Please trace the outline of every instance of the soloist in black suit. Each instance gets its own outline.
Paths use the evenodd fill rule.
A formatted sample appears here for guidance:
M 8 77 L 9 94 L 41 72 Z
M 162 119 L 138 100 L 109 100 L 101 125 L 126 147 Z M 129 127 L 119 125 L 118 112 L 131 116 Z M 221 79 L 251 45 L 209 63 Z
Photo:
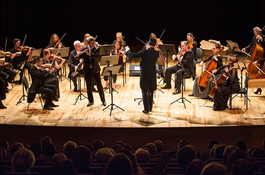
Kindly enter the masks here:
M 129 50 L 127 53 L 127 56 L 131 58 L 136 57 L 141 57 L 140 66 L 140 87 L 142 90 L 142 96 L 143 100 L 144 108 L 145 111 L 149 112 L 152 110 L 153 100 L 153 90 L 154 92 L 157 88 L 156 77 L 156 65 L 155 67 L 156 62 L 159 57 L 159 52 L 157 51 L 152 47 L 148 48 L 150 49 L 144 49 L 137 53 L 133 53 Z
M 105 103 L 105 98 L 102 85 L 101 83 L 100 74 L 100 66 L 99 66 L 97 58 L 99 58 L 99 47 L 94 47 L 91 49 L 91 53 L 92 54 L 88 55 L 85 53 L 82 54 L 78 57 L 84 59 L 84 73 L 86 82 L 88 101 L 89 99 L 89 103 L 93 103 L 94 101 L 92 91 L 92 78 L 93 76 L 97 84 L 97 87 L 102 103 Z M 87 47 L 82 48 L 82 52 L 83 51 L 87 49 L 88 51 L 90 50 L 89 46 L 85 46 Z
M 51 105 L 52 103 L 52 99 L 54 95 L 55 90 L 56 92 L 56 87 L 53 85 L 48 84 L 44 84 L 44 80 L 47 75 L 49 74 L 46 70 L 42 71 L 40 71 L 37 67 L 33 66 L 30 68 L 30 72 L 32 79 L 32 84 L 30 87 L 28 97 L 28 103 L 32 103 L 34 100 L 37 93 L 41 93 L 46 95 L 46 104 L 44 105 Z

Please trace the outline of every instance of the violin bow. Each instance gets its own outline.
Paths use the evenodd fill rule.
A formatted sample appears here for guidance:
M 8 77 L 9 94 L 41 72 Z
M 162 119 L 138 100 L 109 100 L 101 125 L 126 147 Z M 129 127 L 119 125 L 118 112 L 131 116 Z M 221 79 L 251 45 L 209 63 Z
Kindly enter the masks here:
M 164 29 L 159 38 L 160 40 L 163 35 L 166 29 Z
M 62 39 L 59 39 L 58 43 L 62 42 L 61 41 L 67 33 L 67 32 L 60 38 Z M 60 47 L 55 55 L 56 55 L 56 57 L 59 52 L 61 48 L 62 47 Z
M 144 42 L 136 36 L 135 37 L 135 38 L 145 45 L 147 43 Z

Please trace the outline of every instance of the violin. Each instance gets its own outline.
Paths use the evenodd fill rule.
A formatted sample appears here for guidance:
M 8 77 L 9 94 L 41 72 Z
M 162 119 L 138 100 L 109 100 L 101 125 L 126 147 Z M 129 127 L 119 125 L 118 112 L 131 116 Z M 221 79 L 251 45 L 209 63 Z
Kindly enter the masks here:
M 22 50 L 27 52 L 29 49 L 35 49 L 33 47 L 23 46 L 19 45 L 21 46 L 19 46 L 15 49 L 19 52 L 22 51 Z
M 8 58 L 11 57 L 12 53 L 11 52 L 7 52 L 1 51 L 0 53 L 0 57 L 4 57 Z
M 64 59 L 59 56 L 57 56 L 53 54 L 50 55 L 52 56 L 48 59 L 51 61 L 54 60 L 58 61 L 62 61 Z

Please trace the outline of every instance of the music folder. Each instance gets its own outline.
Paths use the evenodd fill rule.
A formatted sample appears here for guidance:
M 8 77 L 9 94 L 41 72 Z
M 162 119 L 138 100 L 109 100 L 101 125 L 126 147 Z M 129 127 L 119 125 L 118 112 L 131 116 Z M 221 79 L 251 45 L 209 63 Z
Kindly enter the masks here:
M 30 53 L 29 57 L 28 58 L 28 62 L 33 62 L 35 56 L 36 56 L 40 57 L 42 50 L 42 48 L 38 49 L 36 49 L 31 52 Z
M 70 56 L 69 55 L 69 47 L 65 47 L 60 49 L 57 48 L 53 50 L 53 54 L 55 54 L 62 57 L 63 58 Z
M 118 63 L 118 57 L 119 59 L 118 55 L 113 55 L 111 56 L 103 56 L 101 57 L 100 66 L 109 65 L 107 66 L 113 65 Z

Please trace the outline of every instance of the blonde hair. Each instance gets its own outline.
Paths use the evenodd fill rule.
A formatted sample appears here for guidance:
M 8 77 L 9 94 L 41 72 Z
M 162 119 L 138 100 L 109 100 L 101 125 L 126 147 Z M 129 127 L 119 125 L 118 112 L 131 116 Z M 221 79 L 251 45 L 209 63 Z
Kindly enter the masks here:
M 58 40 L 60 40 L 59 36 L 55 33 L 51 36 L 49 43 L 51 47 L 52 46 L 53 46 L 55 42 L 53 40 L 54 36 L 57 36 Z
M 25 148 L 20 148 L 12 157 L 12 165 L 16 173 L 17 172 L 29 172 L 30 168 L 35 164 L 35 158 L 33 152 Z

